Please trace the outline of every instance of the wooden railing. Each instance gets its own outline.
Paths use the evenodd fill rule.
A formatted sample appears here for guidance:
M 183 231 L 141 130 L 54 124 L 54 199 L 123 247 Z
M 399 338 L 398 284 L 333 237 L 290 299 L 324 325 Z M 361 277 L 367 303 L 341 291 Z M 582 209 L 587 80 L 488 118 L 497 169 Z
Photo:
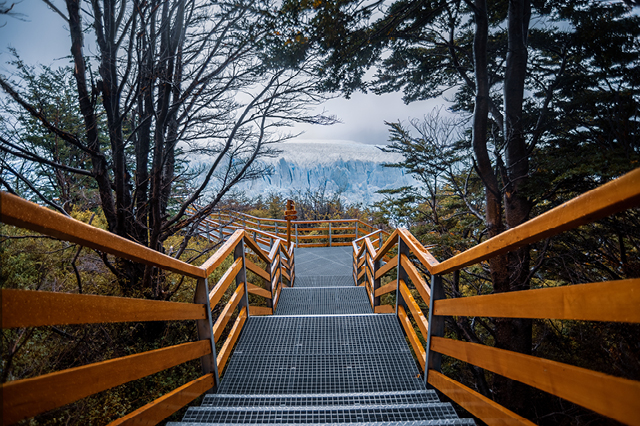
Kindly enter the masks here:
M 197 279 L 193 304 L 106 296 L 9 289 L 1 290 L 3 328 L 39 327 L 66 324 L 89 324 L 93 323 L 196 320 L 198 341 L 178 345 L 64 370 L 29 379 L 10 381 L 2 384 L 2 424 L 9 425 L 125 383 L 145 377 L 197 358 L 201 360 L 203 375 L 112 423 L 113 425 L 158 423 L 203 393 L 218 386 L 219 379 L 245 321 L 251 315 L 272 314 L 271 300 L 276 301 L 282 286 L 282 277 L 293 277 L 293 246 L 288 253 L 279 238 L 268 254 L 252 239 L 252 235 L 242 230 L 234 231 L 216 253 L 201 266 L 194 266 L 4 192 L 0 192 L 0 221 L 98 250 L 102 252 Z M 213 288 L 209 289 L 208 277 L 231 255 L 234 261 Z M 220 302 L 233 282 L 235 290 L 214 323 L 211 312 Z M 226 326 L 236 312 L 236 319 L 219 353 L 215 350 Z M 248 293 L 267 298 L 268 307 L 249 306 Z M 247 282 L 247 269 L 266 281 L 266 288 Z M 247 248 L 268 266 L 268 270 L 250 261 Z
M 298 247 L 327 247 L 348 246 L 352 244 L 352 240 L 358 239 L 360 235 L 372 233 L 378 237 L 372 240 L 374 244 L 381 245 L 384 238 L 389 236 L 389 232 L 374 227 L 358 219 L 337 219 L 335 220 L 291 221 L 292 231 L 291 237 Z M 212 214 L 204 221 L 199 229 L 202 235 L 214 238 L 219 238 L 229 234 L 231 229 L 247 229 L 258 234 L 264 244 L 271 242 L 273 238 L 287 239 L 287 220 L 262 218 L 239 212 L 218 212 Z
M 489 424 L 510 424 L 533 425 L 530 421 L 519 416 L 453 379 L 441 374 L 441 355 L 446 355 L 547 392 L 627 424 L 640 425 L 640 382 L 621 378 L 557 362 L 483 345 L 444 338 L 444 316 L 520 318 L 640 323 L 640 279 L 632 279 L 446 299 L 442 283 L 442 276 L 515 249 L 639 205 L 640 201 L 640 168 L 620 178 L 584 194 L 521 225 L 505 232 L 443 262 L 439 262 L 406 229 L 397 229 L 379 249 L 375 250 L 368 237 L 353 243 L 354 263 L 354 277 L 357 283 L 363 280 L 375 311 L 379 313 L 396 313 L 414 350 L 424 374 L 425 382 L 441 391 L 471 413 Z M 429 309 L 427 319 L 407 284 L 412 284 Z M 395 291 L 396 305 L 380 305 L 380 296 Z M 397 273 L 391 283 L 381 286 L 381 278 L 393 270 Z M 426 349 L 422 344 L 408 316 L 414 319 L 426 343 Z M 420 264 L 429 271 L 429 280 L 422 276 L 415 264 Z M 398 254 L 385 263 L 384 258 L 392 248 Z

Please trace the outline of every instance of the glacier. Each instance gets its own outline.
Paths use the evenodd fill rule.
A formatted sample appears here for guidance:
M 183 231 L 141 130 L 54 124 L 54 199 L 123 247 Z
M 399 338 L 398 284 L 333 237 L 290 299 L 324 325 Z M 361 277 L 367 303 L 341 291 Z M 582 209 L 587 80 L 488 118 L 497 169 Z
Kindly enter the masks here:
M 272 167 L 272 174 L 256 180 L 242 182 L 237 188 L 250 197 L 274 193 L 284 196 L 300 191 L 316 190 L 325 185 L 326 193 L 340 193 L 343 201 L 368 205 L 382 199 L 385 195 L 376 193 L 381 190 L 417 185 L 418 181 L 403 169 L 383 167 L 383 163 L 392 163 L 402 161 L 402 155 L 393 153 L 387 153 L 380 150 L 380 146 L 340 140 L 303 140 L 297 139 L 280 144 L 277 148 L 283 151 L 275 157 L 259 160 L 264 164 Z

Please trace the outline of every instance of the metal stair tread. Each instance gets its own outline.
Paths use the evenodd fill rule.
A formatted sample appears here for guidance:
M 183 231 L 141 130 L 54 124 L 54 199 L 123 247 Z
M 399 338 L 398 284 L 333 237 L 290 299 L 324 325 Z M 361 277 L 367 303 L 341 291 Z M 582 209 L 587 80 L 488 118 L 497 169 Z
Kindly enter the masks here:
M 281 291 L 275 315 L 308 314 L 340 314 L 363 313 L 373 313 L 365 287 L 330 287 L 316 288 L 312 287 L 300 288 L 286 288 Z
M 421 390 L 419 391 L 389 392 L 363 393 L 323 394 L 288 394 L 276 395 L 254 394 L 250 395 L 232 394 L 207 394 L 201 404 L 202 407 L 258 406 L 263 407 L 273 406 L 280 407 L 313 406 L 335 406 L 339 405 L 346 406 L 355 405 L 359 406 L 368 404 L 377 405 L 403 405 L 410 404 L 440 402 L 435 391 L 431 390 Z
M 276 422 L 281 424 L 302 423 L 346 423 L 363 421 L 367 422 L 432 420 L 439 419 L 458 418 L 456 413 L 450 403 L 433 403 L 429 404 L 417 404 L 394 407 L 385 406 L 307 407 L 232 407 L 228 408 L 190 407 L 182 420 L 188 422 L 221 423 L 235 424 L 242 423 L 272 423 Z
M 354 426 L 366 426 L 370 425 L 381 426 L 476 426 L 475 422 L 471 419 L 461 419 L 457 418 L 455 419 L 419 420 L 420 421 L 401 421 L 365 422 L 337 423 L 313 423 L 318 426 L 333 426 L 337 424 L 348 424 Z M 168 426 L 224 426 L 229 424 L 227 423 L 211 423 L 189 422 L 170 422 L 165 425 Z M 279 423 L 238 423 L 235 425 L 268 426 L 272 426 Z M 288 426 L 307 425 L 310 423 L 288 423 Z

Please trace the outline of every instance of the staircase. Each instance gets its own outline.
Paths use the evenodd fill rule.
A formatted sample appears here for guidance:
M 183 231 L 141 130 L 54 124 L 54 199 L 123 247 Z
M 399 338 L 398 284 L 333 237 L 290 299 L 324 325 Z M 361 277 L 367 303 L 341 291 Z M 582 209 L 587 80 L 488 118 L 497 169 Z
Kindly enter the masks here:
M 441 403 L 434 390 L 427 390 L 414 361 L 396 315 L 373 314 L 364 287 L 356 287 L 351 276 L 351 247 L 296 249 L 296 275 L 294 288 L 283 288 L 275 316 L 249 317 L 216 394 L 206 395 L 201 406 L 189 408 L 182 421 L 168 424 L 174 426 L 240 424 L 290 424 L 475 425 L 472 419 L 459 419 L 450 403 Z

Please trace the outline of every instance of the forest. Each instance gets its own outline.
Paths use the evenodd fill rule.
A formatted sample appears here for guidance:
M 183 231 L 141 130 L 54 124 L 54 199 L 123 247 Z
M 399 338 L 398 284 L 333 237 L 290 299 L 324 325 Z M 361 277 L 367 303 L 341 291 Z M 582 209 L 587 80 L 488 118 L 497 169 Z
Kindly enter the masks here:
M 300 220 L 357 218 L 384 229 L 406 227 L 442 261 L 640 166 L 640 14 L 633 2 L 516 0 L 279 1 L 117 0 L 43 0 L 69 32 L 69 66 L 56 68 L 24 62 L 15 50 L 0 74 L 0 189 L 197 266 L 219 246 L 196 236 L 199 224 L 213 212 L 234 210 L 265 218 L 283 218 L 287 198 L 295 200 Z M 403 123 L 389 110 L 389 143 L 382 150 L 401 154 L 405 160 L 385 166 L 405 168 L 421 185 L 385 191 L 383 201 L 370 205 L 350 204 L 319 186 L 308 190 L 249 198 L 235 189 L 236 184 L 270 174 L 260 159 L 278 156 L 278 144 L 297 136 L 289 132 L 293 123 L 333 125 L 339 118 L 316 110 L 330 96 L 349 96 L 357 91 L 379 94 L 401 92 L 406 103 L 441 98 L 444 105 Z M 447 298 L 640 277 L 640 210 L 635 208 L 444 277 Z M 1 287 L 192 302 L 195 282 L 86 248 L 0 224 Z M 636 324 L 535 320 L 447 317 L 449 337 L 551 359 L 634 380 L 640 380 L 640 327 Z M 179 322 L 106 324 L 2 330 L 2 383 L 195 339 L 195 326 Z M 484 395 L 541 425 L 618 424 L 578 406 L 467 364 L 445 359 L 442 370 Z M 106 424 L 198 375 L 200 365 L 195 361 L 101 393 L 23 422 L 27 424 Z M 190 157 L 208 158 L 207 167 L 193 167 Z M 12 20 L 13 10 L 1 1 L 0 13 Z M 96 50 L 86 49 L 86 39 L 95 40 Z

